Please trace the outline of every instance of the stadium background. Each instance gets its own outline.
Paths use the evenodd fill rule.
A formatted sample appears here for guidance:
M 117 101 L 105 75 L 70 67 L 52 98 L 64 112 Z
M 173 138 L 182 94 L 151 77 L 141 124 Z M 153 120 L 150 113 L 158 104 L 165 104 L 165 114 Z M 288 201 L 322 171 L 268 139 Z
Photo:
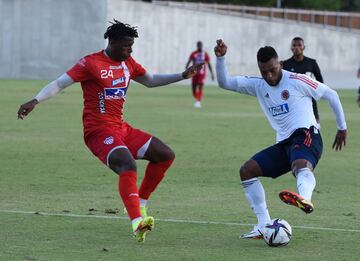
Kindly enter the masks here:
M 230 47 L 227 58 L 231 73 L 258 75 L 255 57 L 257 49 L 265 44 L 274 46 L 282 59 L 290 57 L 290 41 L 295 36 L 304 37 L 306 46 L 305 55 L 316 58 L 324 75 L 325 82 L 334 88 L 355 88 L 357 84 L 355 74 L 360 52 L 360 30 L 350 30 L 338 27 L 327 27 L 306 23 L 299 23 L 287 20 L 275 20 L 259 19 L 255 16 L 249 17 L 221 14 L 193 9 L 160 5 L 159 1 L 152 3 L 136 1 L 98 0 L 100 1 L 82 0 L 75 1 L 35 0 L 30 1 L 22 0 L 0 0 L 0 72 L 0 78 L 51 79 L 59 75 L 73 64 L 83 55 L 103 48 L 106 43 L 103 38 L 103 32 L 112 18 L 138 26 L 140 36 L 134 47 L 134 57 L 151 72 L 176 72 L 183 69 L 189 54 L 194 49 L 197 40 L 203 40 L 205 48 L 215 60 L 212 50 L 216 39 L 223 38 Z
M 78 83 L 37 107 L 25 121 L 17 120 L 16 113 L 20 104 L 32 98 L 47 82 L 60 74 L 85 54 L 103 48 L 106 43 L 102 37 L 108 21 L 114 17 L 139 27 L 140 35 L 134 47 L 134 56 L 152 72 L 170 72 L 183 70 L 187 57 L 201 38 L 210 54 L 216 38 L 223 37 L 229 44 L 228 62 L 232 73 L 258 73 L 255 61 L 255 53 L 260 45 L 273 43 L 282 57 L 290 56 L 289 44 L 293 33 L 304 35 L 307 45 L 306 54 L 317 59 L 325 75 L 325 82 L 330 83 L 332 75 L 340 84 L 333 83 L 332 87 L 356 88 L 356 66 L 359 55 L 359 30 L 277 20 L 272 21 L 251 15 L 241 16 L 215 14 L 202 10 L 200 4 L 193 10 L 137 1 L 0 0 L 0 77 L 17 79 L 0 79 L 0 154 L 0 260 L 189 260 L 358 260 L 360 236 L 360 166 L 358 162 L 360 142 L 359 110 L 354 89 L 338 91 L 343 105 L 349 129 L 346 149 L 339 153 L 330 149 L 336 130 L 334 115 L 325 100 L 319 102 L 324 150 L 322 159 L 316 171 L 317 185 L 314 197 L 316 213 L 305 216 L 296 209 L 285 205 L 278 199 L 277 193 L 284 188 L 296 190 L 296 183 L 290 173 L 276 180 L 262 179 L 272 217 L 285 218 L 293 228 L 292 242 L 285 248 L 268 248 L 263 241 L 243 241 L 238 236 L 250 230 L 255 219 L 240 185 L 238 174 L 239 166 L 260 149 L 274 143 L 274 132 L 265 119 L 256 99 L 215 88 L 206 88 L 202 110 L 194 109 L 189 86 L 174 84 L 167 88 L 148 89 L 132 82 L 126 106 L 125 117 L 130 123 L 159 137 L 173 148 L 178 157 L 149 204 L 149 212 L 156 217 L 156 227 L 142 246 L 131 238 L 131 228 L 117 191 L 117 176 L 99 162 L 87 149 L 82 138 L 82 93 Z M 138 174 L 141 181 L 146 165 L 145 161 L 138 161 Z M 204 26 L 203 33 L 198 25 Z

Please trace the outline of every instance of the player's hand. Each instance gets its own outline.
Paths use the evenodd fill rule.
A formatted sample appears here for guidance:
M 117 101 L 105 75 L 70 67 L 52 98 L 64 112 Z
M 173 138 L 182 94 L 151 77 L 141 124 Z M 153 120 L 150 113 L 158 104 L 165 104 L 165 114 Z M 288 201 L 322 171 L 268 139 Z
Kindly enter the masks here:
M 39 102 L 35 99 L 33 99 L 21 105 L 19 109 L 17 115 L 18 113 L 18 119 L 24 119 L 35 107 L 38 103 Z
M 337 151 L 342 149 L 344 145 L 345 148 L 346 144 L 347 130 L 338 130 L 334 141 L 332 147 L 334 149 Z
M 222 39 L 218 39 L 216 42 L 217 44 L 214 49 L 215 54 L 217 57 L 221 57 L 225 55 L 227 51 L 227 47 L 225 43 L 224 43 Z
M 203 67 L 205 63 L 198 63 L 200 64 L 193 65 L 186 69 L 182 74 L 183 78 L 186 79 L 190 78 L 196 75 Z

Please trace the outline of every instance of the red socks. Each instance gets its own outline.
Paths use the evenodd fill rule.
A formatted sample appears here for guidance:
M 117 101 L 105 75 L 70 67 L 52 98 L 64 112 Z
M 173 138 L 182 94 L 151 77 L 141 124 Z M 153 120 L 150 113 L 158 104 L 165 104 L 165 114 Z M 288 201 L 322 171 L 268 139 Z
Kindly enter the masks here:
M 136 218 L 141 217 L 139 196 L 136 181 L 137 183 L 137 178 L 136 171 L 127 171 L 125 172 L 120 174 L 119 177 L 119 187 L 118 185 L 119 193 L 120 195 L 130 218 L 132 220 Z
M 194 91 L 193 92 L 193 96 L 196 100 L 197 101 L 201 101 L 203 97 L 203 88 L 202 86 L 200 87 Z
M 143 181 L 139 190 L 139 194 L 140 198 L 145 199 L 147 200 L 152 192 L 153 192 L 164 177 L 165 173 L 167 170 L 171 165 L 174 159 L 166 161 L 157 163 L 148 163 Z
M 199 89 L 197 93 L 197 100 L 200 101 L 202 100 L 203 96 L 203 88 L 202 87 L 200 88 Z
M 172 163 L 174 159 L 163 162 L 157 163 L 148 163 L 146 170 L 145 175 L 140 188 L 138 192 L 136 183 L 137 179 L 136 171 L 128 171 L 124 172 L 119 175 L 119 187 L 118 185 L 119 192 L 126 209 L 131 220 L 141 217 L 140 206 L 140 201 L 139 196 L 143 199 L 147 200 L 152 192 L 153 192 L 164 177 L 165 173 Z

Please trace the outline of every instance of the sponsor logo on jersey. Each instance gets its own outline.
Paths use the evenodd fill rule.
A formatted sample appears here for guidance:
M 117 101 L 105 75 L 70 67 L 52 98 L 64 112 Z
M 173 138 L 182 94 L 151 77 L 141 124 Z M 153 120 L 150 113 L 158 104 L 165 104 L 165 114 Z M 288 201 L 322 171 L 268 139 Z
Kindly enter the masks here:
M 114 86 L 118 84 L 120 84 L 125 82 L 125 77 L 121 77 L 121 78 L 116 79 L 112 81 L 112 86 Z
M 278 106 L 270 107 L 269 110 L 272 115 L 272 116 L 276 116 L 288 113 L 289 111 L 289 107 L 287 103 L 279 105 Z
M 127 87 L 119 87 L 117 88 L 104 88 L 105 98 L 106 99 L 121 99 L 126 97 Z
M 281 97 L 283 100 L 287 100 L 290 96 L 290 94 L 288 90 L 285 90 L 281 92 Z
M 124 68 L 120 65 L 116 66 L 109 66 L 109 69 L 122 69 Z
M 99 103 L 99 109 L 100 113 L 106 113 L 105 106 L 104 94 L 101 92 L 98 93 Z
M 114 140 L 113 136 L 108 136 L 110 137 L 106 137 L 104 141 L 104 144 L 108 145 L 113 144 Z

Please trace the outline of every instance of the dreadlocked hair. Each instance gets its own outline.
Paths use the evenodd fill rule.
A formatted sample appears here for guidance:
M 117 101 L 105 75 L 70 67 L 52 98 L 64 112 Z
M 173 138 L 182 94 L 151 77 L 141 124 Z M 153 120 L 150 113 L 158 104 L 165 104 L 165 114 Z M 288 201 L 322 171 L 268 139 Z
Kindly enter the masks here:
M 106 39 L 113 40 L 120 40 L 127 36 L 129 37 L 136 38 L 138 37 L 137 27 L 133 27 L 128 24 L 125 24 L 113 18 L 113 22 L 108 22 L 112 25 L 109 26 L 104 34 L 104 38 Z

